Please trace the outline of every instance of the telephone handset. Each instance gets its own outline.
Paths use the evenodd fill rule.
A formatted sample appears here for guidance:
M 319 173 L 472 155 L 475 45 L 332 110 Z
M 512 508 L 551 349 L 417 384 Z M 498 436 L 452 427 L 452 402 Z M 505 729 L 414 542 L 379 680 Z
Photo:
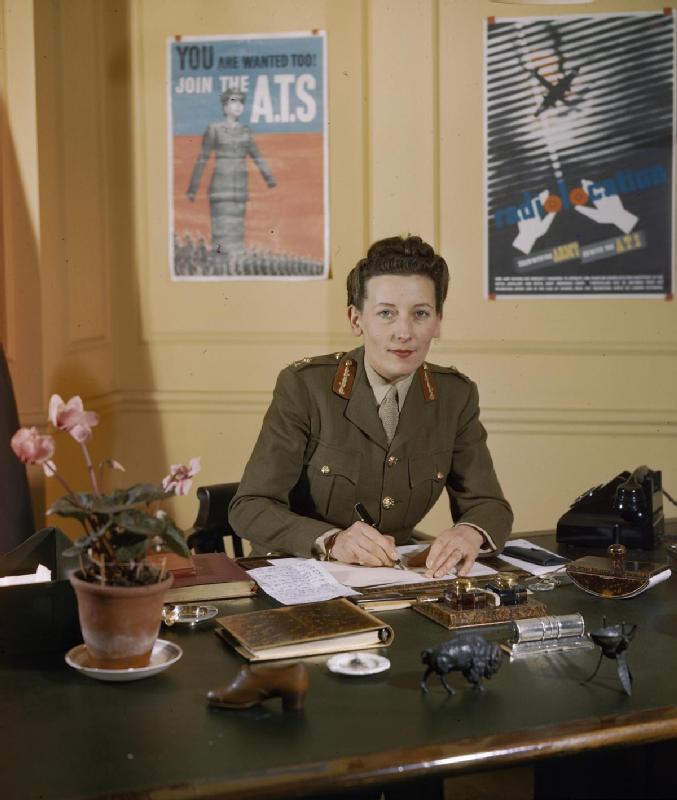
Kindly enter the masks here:
M 661 473 L 643 465 L 636 468 L 632 473 L 624 471 L 607 483 L 591 488 L 578 497 L 557 523 L 557 542 L 578 546 L 605 548 L 616 542 L 624 544 L 629 548 L 653 549 L 659 536 L 663 534 L 664 519 L 663 512 L 663 494 Z

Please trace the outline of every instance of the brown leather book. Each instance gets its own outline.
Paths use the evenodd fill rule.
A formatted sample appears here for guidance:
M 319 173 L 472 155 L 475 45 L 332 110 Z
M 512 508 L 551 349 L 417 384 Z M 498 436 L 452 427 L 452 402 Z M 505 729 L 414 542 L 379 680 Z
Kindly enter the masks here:
M 254 594 L 257 588 L 256 584 L 245 571 L 232 559 L 223 553 L 196 554 L 192 558 L 196 571 L 196 575 L 175 577 L 173 586 L 166 593 L 164 602 L 196 602 L 234 597 L 242 597 Z
M 343 598 L 257 611 L 216 618 L 216 633 L 235 648 L 237 652 L 249 661 L 261 661 L 317 655 L 328 653 L 386 646 L 392 642 L 394 635 L 392 628 L 373 615 Z

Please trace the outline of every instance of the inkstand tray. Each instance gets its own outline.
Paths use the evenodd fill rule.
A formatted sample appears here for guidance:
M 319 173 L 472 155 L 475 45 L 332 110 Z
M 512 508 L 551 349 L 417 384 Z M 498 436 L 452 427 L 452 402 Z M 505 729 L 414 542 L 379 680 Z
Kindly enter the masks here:
M 491 608 L 472 610 L 457 610 L 450 607 L 443 601 L 417 603 L 412 606 L 415 611 L 449 629 L 455 629 L 467 627 L 474 627 L 514 621 L 515 620 L 547 616 L 547 610 L 542 603 L 529 599 L 525 604 L 510 606 L 498 606 Z

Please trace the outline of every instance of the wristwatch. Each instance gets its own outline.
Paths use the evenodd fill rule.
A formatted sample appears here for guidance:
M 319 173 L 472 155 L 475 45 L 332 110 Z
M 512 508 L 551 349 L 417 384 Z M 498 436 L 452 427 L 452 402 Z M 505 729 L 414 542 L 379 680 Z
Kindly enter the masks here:
M 342 531 L 336 531 L 324 540 L 324 545 L 325 551 L 323 560 L 327 561 L 336 560 L 332 556 L 332 550 L 335 544 L 336 540 L 338 536 Z

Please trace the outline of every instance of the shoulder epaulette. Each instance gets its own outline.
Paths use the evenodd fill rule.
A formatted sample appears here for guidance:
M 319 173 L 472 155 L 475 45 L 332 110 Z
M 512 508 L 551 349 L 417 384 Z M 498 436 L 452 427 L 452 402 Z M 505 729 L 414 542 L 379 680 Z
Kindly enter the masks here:
M 346 357 L 346 353 L 338 353 L 334 356 L 339 361 L 332 384 L 332 391 L 345 399 L 350 398 L 357 371 L 357 364 L 354 358 Z
M 323 365 L 334 365 L 346 354 L 343 352 L 338 352 L 333 354 L 309 357 L 305 357 L 292 362 L 289 366 L 295 370 L 299 370 L 312 365 L 316 366 Z
M 425 361 L 417 370 L 419 380 L 424 397 L 427 402 L 437 401 L 437 387 L 430 367 Z
M 453 366 L 443 366 L 426 362 L 426 365 L 429 371 L 442 374 L 451 374 L 468 382 L 472 382 L 472 379 Z

